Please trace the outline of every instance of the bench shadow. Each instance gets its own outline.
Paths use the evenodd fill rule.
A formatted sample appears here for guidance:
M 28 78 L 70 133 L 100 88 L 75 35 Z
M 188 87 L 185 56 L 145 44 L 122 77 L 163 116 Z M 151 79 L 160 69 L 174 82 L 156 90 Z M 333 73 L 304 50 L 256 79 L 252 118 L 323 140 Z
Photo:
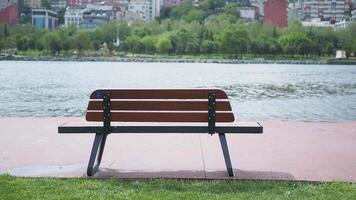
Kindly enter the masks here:
M 137 171 L 124 172 L 119 170 L 106 168 L 101 168 L 92 178 L 112 178 L 135 179 L 157 179 L 161 178 L 172 179 L 202 179 L 225 180 L 237 179 L 240 180 L 296 180 L 292 174 L 284 172 L 266 171 L 250 171 L 246 170 L 234 169 L 235 177 L 229 177 L 226 171 L 223 170 L 219 171 L 208 171 L 206 172 L 201 170 L 199 171 L 182 170 L 178 171 L 159 171 L 155 172 Z M 83 177 L 87 177 L 85 174 Z
M 228 176 L 226 171 L 207 171 L 206 174 L 206 178 L 209 179 L 231 179 L 250 180 L 295 180 L 295 177 L 291 174 L 286 172 L 270 171 L 252 171 L 246 170 L 234 169 L 234 177 L 232 178 Z

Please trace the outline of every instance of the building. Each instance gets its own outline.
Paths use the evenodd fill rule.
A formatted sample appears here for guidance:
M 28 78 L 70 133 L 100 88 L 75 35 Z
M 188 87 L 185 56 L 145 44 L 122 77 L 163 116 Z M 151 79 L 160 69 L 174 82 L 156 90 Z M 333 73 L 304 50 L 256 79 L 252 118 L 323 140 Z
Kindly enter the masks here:
M 41 8 L 42 6 L 42 0 L 24 0 L 24 6 L 31 8 Z
M 351 20 L 353 21 L 356 21 L 356 10 L 354 10 L 351 12 L 352 18 Z
M 150 21 L 159 16 L 160 15 L 161 1 L 162 0 L 131 0 L 128 5 L 128 12 L 130 12 L 132 16 L 135 15 L 136 15 L 144 21 Z
M 174 6 L 179 4 L 183 2 L 182 0 L 162 0 L 162 7 L 166 8 Z
M 245 20 L 250 21 L 256 20 L 258 17 L 258 8 L 256 7 L 252 7 L 253 6 L 249 7 L 239 7 L 237 8 L 240 13 L 240 17 Z
M 31 14 L 32 12 L 32 25 L 40 29 L 53 30 L 58 27 L 58 14 L 55 12 L 47 9 L 37 8 L 36 9 L 32 9 Z
M 259 8 L 258 9 L 258 14 L 263 16 L 264 14 L 264 0 L 250 0 L 251 6 Z
M 67 5 L 66 0 L 51 0 L 49 1 L 51 5 L 51 9 L 58 11 L 62 9 L 66 8 Z
M 337 22 L 333 25 L 334 27 L 332 28 L 337 29 L 344 29 L 348 27 L 352 22 L 350 21 L 342 20 Z
M 266 0 L 264 3 L 264 23 L 269 23 L 275 26 L 277 26 L 281 28 L 287 27 L 288 22 L 287 21 L 287 15 L 288 17 L 287 10 L 288 4 L 287 0 Z
M 332 23 L 345 19 L 350 19 L 351 4 L 351 0 L 299 0 L 299 5 L 300 9 L 299 14 L 301 18 L 305 21 L 308 21 L 314 18 L 320 18 L 322 22 L 323 21 L 332 21 Z
M 17 0 L 0 0 L 0 11 L 6 8 L 11 5 L 17 4 Z
M 68 8 L 67 6 L 64 16 L 64 22 L 65 20 L 64 26 L 67 27 L 71 25 L 73 25 L 77 27 L 78 29 L 80 26 L 80 22 L 82 21 L 84 13 L 85 6 L 69 6 Z
M 240 7 L 247 7 L 251 5 L 251 4 L 250 0 L 227 0 L 227 3 L 234 3 L 238 5 Z
M 319 18 L 314 18 L 314 19 L 307 21 L 302 21 L 302 26 L 309 27 L 328 27 L 332 28 L 335 26 L 329 21 L 321 21 L 321 19 Z
M 83 13 L 83 17 L 79 25 L 80 28 L 89 29 L 93 29 L 103 25 L 108 22 L 114 19 L 115 17 L 115 15 L 113 11 L 111 10 L 85 10 Z
M 18 8 L 16 3 L 12 4 L 6 4 L 6 7 L 1 7 L 2 9 L 0 11 L 0 24 L 12 24 L 10 25 L 16 24 L 17 19 L 18 15 Z M 3 5 L 5 5 L 4 3 Z
M 301 21 L 300 17 L 299 16 L 299 10 L 300 10 L 299 6 L 295 3 L 289 3 L 288 10 L 288 16 L 287 18 L 288 22 L 288 26 L 292 25 L 294 21 Z
M 85 5 L 93 3 L 92 2 L 92 0 L 66 0 L 67 7 L 68 6 L 81 6 Z

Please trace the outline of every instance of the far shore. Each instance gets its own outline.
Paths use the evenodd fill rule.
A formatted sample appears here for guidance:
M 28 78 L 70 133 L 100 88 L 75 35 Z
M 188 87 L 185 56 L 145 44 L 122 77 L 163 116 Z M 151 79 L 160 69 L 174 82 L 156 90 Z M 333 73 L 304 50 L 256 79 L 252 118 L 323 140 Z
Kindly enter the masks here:
M 259 58 L 251 59 L 234 59 L 212 58 L 202 58 L 196 57 L 189 58 L 171 57 L 173 58 L 165 57 L 146 57 L 136 56 L 129 57 L 115 56 L 109 57 L 111 56 L 18 56 L 9 55 L 5 56 L 0 56 L 0 60 L 21 61 L 57 61 L 80 62 L 153 62 L 172 63 L 170 62 L 179 63 L 211 63 L 234 64 L 302 64 L 319 65 L 331 64 L 335 65 L 339 64 L 344 65 L 348 64 L 351 65 L 356 65 L 356 59 L 319 59 L 314 60 L 310 59 L 280 59 L 276 60 Z
M 0 56 L 0 60 L 26 61 L 58 61 L 81 62 L 159 62 L 166 63 L 164 62 L 187 63 L 211 63 L 234 64 L 309 64 L 314 65 L 318 64 L 322 65 L 329 64 L 327 59 L 314 60 L 308 59 L 304 60 L 298 59 L 293 60 L 291 59 L 287 59 L 275 60 L 259 58 L 253 59 L 235 59 L 203 58 L 183 58 L 151 57 L 127 57 L 111 56 L 113 57 L 105 56 L 84 56 L 36 56 L 18 56 L 9 55 L 5 56 Z M 356 62 L 354 59 L 354 65 Z M 337 64 L 336 62 L 332 64 Z

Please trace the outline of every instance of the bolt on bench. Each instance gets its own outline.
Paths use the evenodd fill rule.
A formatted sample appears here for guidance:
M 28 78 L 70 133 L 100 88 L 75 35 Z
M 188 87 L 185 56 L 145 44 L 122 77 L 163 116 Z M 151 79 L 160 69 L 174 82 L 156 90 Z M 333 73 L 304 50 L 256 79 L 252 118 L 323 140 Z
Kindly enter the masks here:
M 98 169 L 101 162 L 107 136 L 112 133 L 205 133 L 213 134 L 218 133 L 227 170 L 229 176 L 234 176 L 225 134 L 228 133 L 245 133 L 250 134 L 263 132 L 263 128 L 258 122 L 250 123 L 236 123 L 227 94 L 223 90 L 217 89 L 102 89 L 94 91 L 91 95 L 86 114 L 86 120 L 89 122 L 101 122 L 104 124 L 85 124 L 67 123 L 58 127 L 58 133 L 95 133 L 95 137 L 90 156 L 87 172 L 88 177 L 94 175 Z

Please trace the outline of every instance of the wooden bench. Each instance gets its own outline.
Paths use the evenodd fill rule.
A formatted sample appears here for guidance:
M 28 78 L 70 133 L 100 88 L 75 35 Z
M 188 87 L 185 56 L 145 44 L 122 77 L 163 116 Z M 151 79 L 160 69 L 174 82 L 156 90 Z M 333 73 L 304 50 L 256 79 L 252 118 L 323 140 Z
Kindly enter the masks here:
M 218 133 L 227 170 L 229 176 L 234 176 L 225 135 L 227 133 L 263 133 L 263 128 L 258 122 L 250 123 L 236 123 L 227 94 L 223 90 L 215 89 L 102 89 L 94 91 L 91 95 L 86 114 L 87 124 L 67 123 L 58 127 L 58 133 L 95 133 L 95 137 L 90 156 L 87 172 L 87 176 L 92 176 L 97 170 L 101 162 L 107 136 L 112 133 L 204 133 L 208 133 L 212 135 Z

